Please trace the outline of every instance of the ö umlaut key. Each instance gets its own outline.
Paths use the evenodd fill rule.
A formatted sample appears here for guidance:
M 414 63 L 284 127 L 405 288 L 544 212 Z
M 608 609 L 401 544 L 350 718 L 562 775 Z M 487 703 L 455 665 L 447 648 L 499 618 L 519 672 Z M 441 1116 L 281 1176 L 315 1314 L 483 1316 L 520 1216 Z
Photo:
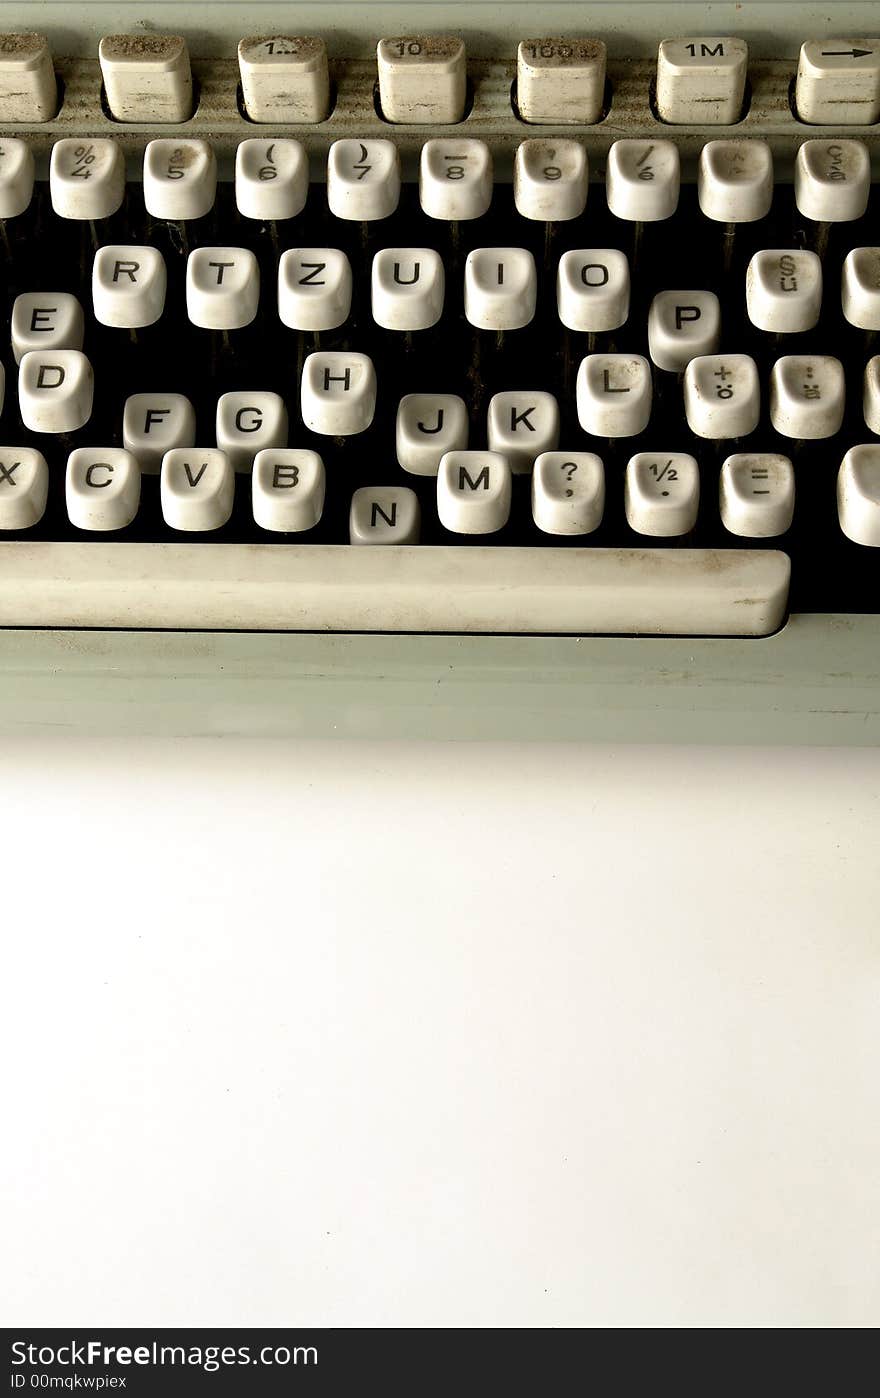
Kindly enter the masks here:
M 314 633 L 381 633 L 365 656 L 418 653 L 416 632 L 474 638 L 491 678 L 499 636 L 519 637 L 538 674 L 550 650 L 583 681 L 591 655 L 641 657 L 676 637 L 692 637 L 695 675 L 732 657 L 733 638 L 759 642 L 768 658 L 808 626 L 825 634 L 841 615 L 870 630 L 878 613 L 880 401 L 877 200 L 878 42 L 869 29 L 853 40 L 796 31 L 795 6 L 775 42 L 747 2 L 727 34 L 667 34 L 660 4 L 631 43 L 570 5 L 568 31 L 537 38 L 499 30 L 482 1 L 452 7 L 448 33 L 373 33 L 374 6 L 315 8 L 299 35 L 279 3 L 275 34 L 199 5 L 182 11 L 180 35 L 135 27 L 166 15 L 122 3 L 115 36 L 98 32 L 88 5 L 80 26 L 0 44 L 0 237 L 8 331 L 0 359 L 6 388 L 0 424 L 0 616 L 4 627 L 286 632 L 290 656 Z M 619 651 L 602 651 L 597 636 L 619 637 Z

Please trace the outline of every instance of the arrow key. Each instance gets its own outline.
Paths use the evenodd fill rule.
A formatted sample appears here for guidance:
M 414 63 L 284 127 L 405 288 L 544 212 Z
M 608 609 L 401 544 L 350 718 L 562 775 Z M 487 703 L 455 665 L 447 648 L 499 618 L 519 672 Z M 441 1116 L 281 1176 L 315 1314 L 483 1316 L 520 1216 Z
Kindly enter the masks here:
M 880 40 L 864 39 L 855 40 L 826 39 L 808 41 L 801 46 L 794 101 L 799 121 L 811 124 L 866 125 L 876 123 L 880 117 Z

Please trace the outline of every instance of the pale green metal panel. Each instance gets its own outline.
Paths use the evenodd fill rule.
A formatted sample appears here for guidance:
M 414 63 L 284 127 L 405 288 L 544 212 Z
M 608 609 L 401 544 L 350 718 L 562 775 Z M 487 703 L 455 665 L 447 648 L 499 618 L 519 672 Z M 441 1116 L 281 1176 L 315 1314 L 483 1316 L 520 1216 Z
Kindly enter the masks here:
M 880 617 L 796 616 L 779 634 L 763 640 L 641 638 L 469 637 L 50 631 L 0 631 L 0 732 L 12 734 L 77 732 L 101 735 L 217 735 L 464 739 L 877 745 L 880 741 Z
M 110 32 L 166 31 L 183 33 L 204 57 L 230 57 L 240 36 L 264 32 L 321 33 L 333 54 L 361 58 L 374 51 L 378 37 L 421 30 L 460 33 L 475 56 L 513 57 L 518 39 L 544 34 L 595 34 L 604 38 L 613 57 L 648 56 L 661 38 L 691 32 L 743 35 L 757 56 L 794 58 L 803 39 L 842 32 L 871 35 L 878 29 L 876 0 L 827 0 L 824 4 L 806 0 L 630 0 L 531 0 L 348 0 L 348 4 L 325 0 L 288 3 L 281 0 L 143 0 L 92 0 L 78 5 L 69 0 L 37 0 L 37 4 L 1 1 L 0 29 L 37 28 L 48 35 L 58 53 L 93 57 L 100 36 Z

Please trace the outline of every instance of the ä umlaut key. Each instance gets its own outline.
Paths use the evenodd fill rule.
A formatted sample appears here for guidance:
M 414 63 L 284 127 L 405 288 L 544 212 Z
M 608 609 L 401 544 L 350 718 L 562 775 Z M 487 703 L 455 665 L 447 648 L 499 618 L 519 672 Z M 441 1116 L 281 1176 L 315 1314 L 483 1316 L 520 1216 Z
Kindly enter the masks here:
M 560 320 L 568 330 L 593 334 L 614 330 L 624 325 L 629 315 L 630 297 L 630 281 L 629 264 L 625 255 L 618 249 L 569 249 L 560 258 L 557 277 L 557 307 Z
M 558 402 L 550 393 L 542 391 L 510 391 L 495 394 L 488 403 L 487 436 L 489 450 L 504 456 L 514 474 L 526 474 L 531 471 L 534 461 L 541 453 L 555 450 L 559 442 L 560 418 Z
M 842 424 L 845 405 L 845 378 L 843 366 L 835 357 L 818 355 L 796 356 L 781 357 L 772 367 L 770 378 L 770 417 L 774 430 L 781 435 L 798 440 L 817 440 L 836 435 Z
M 196 418 L 192 403 L 186 396 L 176 393 L 151 393 L 132 394 L 125 400 L 122 429 L 123 445 L 138 461 L 143 474 L 158 474 L 165 455 L 174 449 L 194 447 L 196 437 Z
M 0 531 L 13 531 L 27 529 L 38 523 L 44 515 L 48 497 L 49 475 L 47 463 L 42 453 L 33 447 L 0 447 Z
M 438 474 L 441 458 L 448 452 L 466 450 L 468 443 L 469 423 L 466 405 L 459 396 L 448 394 L 409 394 L 400 400 L 396 421 L 396 452 L 399 465 L 412 474 L 429 476 Z
M 652 537 L 678 537 L 689 533 L 696 524 L 700 492 L 699 466 L 692 456 L 681 453 L 647 453 L 636 454 L 628 462 L 625 475 L 625 511 L 628 524 L 635 532 Z
M 111 327 L 134 329 L 150 326 L 160 319 L 164 310 L 167 284 L 166 262 L 159 250 L 150 246 L 105 245 L 96 252 L 93 264 L 92 281 L 93 314 L 99 323 Z
M 65 482 L 66 508 L 71 524 L 82 530 L 94 532 L 110 532 L 126 528 L 136 517 L 140 501 L 141 484 L 139 464 L 127 450 L 116 448 L 86 448 L 75 449 L 68 458 Z
M 383 139 L 365 141 L 344 139 L 335 141 L 330 147 L 327 168 L 327 198 L 330 211 L 334 216 L 344 220 L 366 223 L 385 219 L 396 211 L 400 198 L 401 178 L 398 150 L 393 142 Z
M 681 374 L 692 358 L 713 353 L 717 349 L 721 335 L 721 309 L 718 297 L 710 291 L 663 291 L 654 296 L 650 307 L 648 321 L 648 338 L 650 358 L 658 369 Z
M 537 276 L 534 258 L 530 252 L 521 248 L 478 248 L 469 253 L 465 265 L 465 315 L 470 324 L 479 329 L 501 331 L 519 329 L 529 324 L 534 317 L 537 297 Z
M 217 403 L 215 430 L 217 446 L 225 453 L 235 472 L 249 472 L 259 451 L 266 448 L 283 448 L 287 446 L 288 434 L 288 413 L 283 399 L 278 393 L 263 391 L 233 391 L 222 394 Z
M 549 451 L 539 455 L 535 461 L 532 476 L 532 512 L 535 525 L 545 533 L 560 536 L 575 536 L 591 533 L 601 525 L 605 502 L 605 480 L 603 462 L 596 454 L 581 452 Z
M 797 333 L 811 329 L 817 324 L 821 310 L 823 285 L 821 261 L 815 252 L 784 249 L 760 250 L 752 258 L 748 266 L 746 280 L 746 302 L 749 319 L 756 328 L 779 334 Z
M 183 532 L 210 532 L 220 528 L 228 522 L 233 509 L 235 485 L 235 475 L 226 454 L 220 449 L 179 448 L 168 451 L 163 459 L 160 474 L 160 494 L 162 514 L 166 524 L 171 528 Z
M 251 138 L 239 142 L 236 151 L 234 181 L 236 206 L 242 217 L 271 223 L 294 218 L 306 207 L 309 184 L 309 172 L 307 156 L 301 142 L 288 138 Z
M 760 416 L 760 387 L 757 366 L 754 360 L 745 354 L 703 356 L 690 361 L 684 375 L 684 405 L 688 426 L 695 435 L 710 440 L 730 440 L 749 435 L 757 427 Z
M 299 331 L 319 332 L 338 328 L 348 319 L 352 302 L 353 282 L 351 265 L 345 253 L 336 248 L 293 248 L 285 251 L 279 260 L 277 293 L 279 318 L 286 327 Z
M 110 217 L 121 207 L 125 193 L 125 165 L 121 148 L 114 139 L 104 138 L 85 141 L 71 138 L 55 141 L 50 158 L 49 187 L 52 207 L 57 216 L 72 220 L 96 221 Z
M 581 362 L 577 377 L 576 393 L 578 420 L 582 429 L 590 435 L 605 438 L 634 437 L 646 428 L 650 419 L 652 403 L 652 383 L 650 365 L 642 355 L 615 354 L 588 354 Z
M 418 497 L 411 488 L 400 486 L 368 486 L 356 490 L 352 497 L 349 518 L 349 540 L 352 545 L 385 544 L 389 545 L 414 544 L 419 540 L 421 518 Z
M 571 139 L 546 140 L 533 138 L 521 142 L 517 149 L 514 164 L 514 198 L 517 211 L 525 218 L 549 224 L 567 221 L 580 217 L 587 204 L 589 171 L 586 151 L 580 143 Z
M 512 496 L 512 480 L 510 467 L 505 456 L 489 451 L 453 451 L 443 455 L 437 478 L 437 505 L 439 521 L 449 532 L 465 535 L 478 535 L 498 532 L 509 520 Z
M 231 247 L 199 247 L 190 253 L 187 260 L 186 279 L 186 303 L 188 319 L 197 327 L 213 330 L 230 330 L 244 328 L 256 318 L 259 302 L 259 265 L 255 255 L 250 249 Z
M 322 435 L 342 437 L 361 433 L 371 425 L 375 411 L 377 390 L 375 369 L 370 358 L 364 353 L 347 352 L 316 352 L 307 356 L 303 368 L 301 383 L 301 415 L 307 429 Z
M 252 513 L 258 526 L 268 531 L 283 533 L 298 533 L 310 530 L 320 522 L 325 498 L 325 469 L 321 456 L 312 450 L 264 448 L 254 457 L 252 477 Z
M 61 434 L 78 430 L 88 422 L 92 411 L 94 388 L 92 365 L 80 350 L 31 351 L 23 356 L 19 368 L 18 392 L 21 420 L 27 431 Z
M 795 478 L 791 460 L 783 455 L 768 453 L 742 453 L 728 456 L 722 466 L 719 485 L 719 500 L 722 523 L 729 533 L 744 538 L 772 538 L 785 533 L 792 524 L 795 501 Z
M 67 350 L 82 350 L 84 336 L 84 320 L 82 308 L 77 298 L 68 292 L 31 292 L 19 294 L 13 303 L 11 318 L 11 337 L 13 353 L 16 363 L 20 363 L 24 355 L 32 351 Z
M 373 258 L 371 280 L 372 315 L 376 324 L 386 329 L 407 332 L 428 329 L 440 320 L 443 309 L 445 289 L 445 275 L 442 260 L 435 250 L 428 248 L 383 248 Z

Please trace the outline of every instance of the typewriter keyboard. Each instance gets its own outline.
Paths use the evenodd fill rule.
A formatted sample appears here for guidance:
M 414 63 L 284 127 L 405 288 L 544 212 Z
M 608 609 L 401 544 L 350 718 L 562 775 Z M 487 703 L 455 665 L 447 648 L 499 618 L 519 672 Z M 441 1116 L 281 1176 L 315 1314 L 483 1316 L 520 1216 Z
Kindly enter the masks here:
M 675 119 L 694 120 L 684 52 L 667 46 L 656 135 L 610 140 L 606 158 L 590 158 L 574 122 L 564 137 L 523 122 L 510 181 L 498 178 L 492 143 L 467 133 L 459 49 L 450 42 L 424 83 L 392 80 L 399 55 L 388 40 L 379 61 L 398 122 L 415 110 L 442 124 L 407 165 L 388 120 L 385 135 L 340 135 L 317 159 L 295 135 L 274 133 L 278 91 L 242 60 L 243 90 L 263 119 L 220 166 L 210 139 L 181 134 L 180 53 L 169 49 L 152 120 L 177 122 L 173 133 L 144 139 L 134 161 L 113 134 L 55 139 L 45 170 L 12 122 L 0 137 L 0 233 L 5 305 L 0 391 L 0 622 L 5 625 L 767 635 L 790 611 L 876 612 L 880 599 L 880 207 L 865 135 L 814 135 L 804 123 L 788 179 L 777 178 L 771 142 L 711 127 L 743 99 L 743 62 L 736 51 L 706 77 L 708 117 L 694 178 L 683 179 Z M 122 58 L 107 42 L 105 91 L 121 109 L 127 99 Z M 305 62 L 296 100 L 320 122 L 323 88 Z M 537 61 L 520 94 L 536 113 L 550 97 Z M 593 70 L 574 93 L 601 106 L 603 89 Z

